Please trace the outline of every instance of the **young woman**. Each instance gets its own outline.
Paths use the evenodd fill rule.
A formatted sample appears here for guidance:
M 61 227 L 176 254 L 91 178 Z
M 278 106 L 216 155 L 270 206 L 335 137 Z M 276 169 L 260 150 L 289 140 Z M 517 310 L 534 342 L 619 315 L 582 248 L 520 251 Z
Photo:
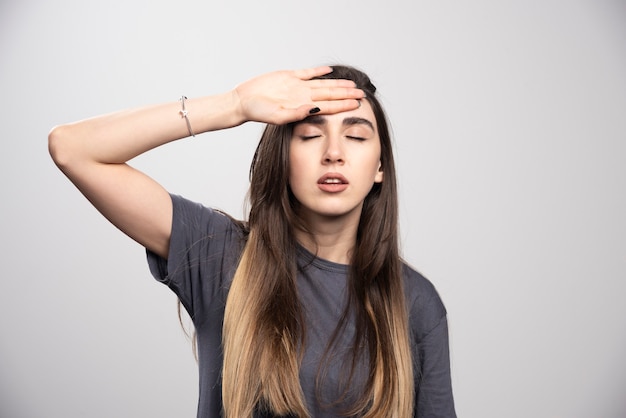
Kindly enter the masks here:
M 175 292 L 194 322 L 200 377 L 199 417 L 320 417 L 343 416 L 376 417 L 455 417 L 450 378 L 446 311 L 432 284 L 402 261 L 398 250 L 396 178 L 390 137 L 385 115 L 367 75 L 351 67 L 336 66 L 270 73 L 245 82 L 226 94 L 187 100 L 106 115 L 54 128 L 49 135 L 49 150 L 57 165 L 106 218 L 147 249 L 151 273 Z M 267 123 L 250 169 L 250 213 L 246 223 L 169 193 L 149 177 L 126 164 L 128 160 L 155 147 L 186 136 L 240 125 L 248 120 Z

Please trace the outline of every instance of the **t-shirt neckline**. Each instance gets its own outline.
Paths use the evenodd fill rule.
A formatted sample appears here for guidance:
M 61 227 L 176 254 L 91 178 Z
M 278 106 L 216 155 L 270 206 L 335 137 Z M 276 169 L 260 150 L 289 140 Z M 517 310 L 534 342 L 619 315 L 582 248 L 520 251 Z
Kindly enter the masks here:
M 341 274 L 347 274 L 350 266 L 346 264 L 337 263 L 335 262 L 320 258 L 311 252 L 300 244 L 298 244 L 298 254 L 299 264 L 301 263 L 303 267 L 311 265 L 319 269 Z

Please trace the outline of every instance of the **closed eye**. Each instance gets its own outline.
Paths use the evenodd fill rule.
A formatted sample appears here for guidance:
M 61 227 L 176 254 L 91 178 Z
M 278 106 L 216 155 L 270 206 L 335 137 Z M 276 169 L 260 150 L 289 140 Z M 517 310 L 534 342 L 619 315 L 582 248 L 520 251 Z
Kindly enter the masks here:
M 349 135 L 345 136 L 349 139 L 350 139 L 358 141 L 365 141 L 366 139 L 367 138 L 356 136 Z
M 299 138 L 304 141 L 313 139 L 321 137 L 321 135 L 300 135 Z

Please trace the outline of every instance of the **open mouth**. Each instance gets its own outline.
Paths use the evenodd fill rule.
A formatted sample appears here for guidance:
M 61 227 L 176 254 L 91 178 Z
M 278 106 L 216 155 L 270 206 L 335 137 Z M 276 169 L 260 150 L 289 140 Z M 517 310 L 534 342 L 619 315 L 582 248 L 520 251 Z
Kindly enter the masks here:
M 349 183 L 347 179 L 342 175 L 338 173 L 327 173 L 321 177 L 318 181 L 318 186 L 322 191 L 331 193 L 335 193 L 343 191 L 347 188 Z
M 347 179 L 342 175 L 338 173 L 327 173 L 318 180 L 318 184 L 327 184 L 331 185 L 340 184 L 347 184 L 349 183 Z
M 344 182 L 340 179 L 336 178 L 328 178 L 323 181 L 323 184 L 341 184 Z

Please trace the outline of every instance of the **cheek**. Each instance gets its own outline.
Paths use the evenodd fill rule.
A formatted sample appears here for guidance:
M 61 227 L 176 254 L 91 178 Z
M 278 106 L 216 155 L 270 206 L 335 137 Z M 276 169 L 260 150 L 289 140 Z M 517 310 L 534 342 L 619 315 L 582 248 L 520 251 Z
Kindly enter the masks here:
M 304 162 L 300 154 L 294 151 L 290 151 L 289 158 L 289 174 L 288 181 L 292 188 L 294 184 L 297 184 L 301 176 L 303 170 L 303 166 Z
M 381 154 L 380 150 L 378 147 L 369 150 L 363 153 L 360 160 L 363 162 L 363 168 L 366 172 L 370 173 L 372 177 L 374 177 L 378 180 L 379 175 L 382 175 Z

